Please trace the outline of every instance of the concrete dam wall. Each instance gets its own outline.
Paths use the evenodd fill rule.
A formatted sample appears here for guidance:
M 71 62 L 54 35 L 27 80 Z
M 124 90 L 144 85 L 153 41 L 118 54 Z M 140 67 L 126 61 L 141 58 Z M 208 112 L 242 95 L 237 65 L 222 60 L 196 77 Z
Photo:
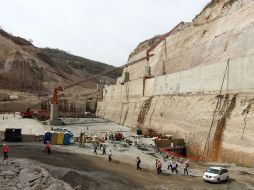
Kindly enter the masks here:
M 140 62 L 125 68 L 122 75 L 115 85 L 105 86 L 103 93 L 103 101 L 98 103 L 96 115 L 130 127 L 154 128 L 157 132 L 170 134 L 186 139 L 188 154 L 200 156 L 212 161 L 225 161 L 254 167 L 254 116 L 254 96 L 253 92 L 254 86 L 254 2 L 247 0 L 221 0 L 212 2 L 190 23 L 184 23 L 177 28 L 151 52 L 155 55 L 148 61 Z M 129 62 L 136 60 L 146 55 L 146 49 L 151 46 L 152 40 L 148 40 L 140 44 L 130 55 Z

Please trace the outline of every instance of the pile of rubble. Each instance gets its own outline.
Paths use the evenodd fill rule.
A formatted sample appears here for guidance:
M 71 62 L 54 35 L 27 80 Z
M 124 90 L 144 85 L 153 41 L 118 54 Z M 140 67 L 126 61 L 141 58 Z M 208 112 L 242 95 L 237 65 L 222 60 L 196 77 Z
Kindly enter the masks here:
M 68 184 L 60 180 L 58 180 L 54 178 L 44 169 L 40 167 L 33 165 L 30 161 L 26 160 L 16 160 L 14 161 L 4 161 L 0 163 L 0 184 L 1 190 L 19 190 L 23 189 L 28 190 L 72 190 L 74 189 Z

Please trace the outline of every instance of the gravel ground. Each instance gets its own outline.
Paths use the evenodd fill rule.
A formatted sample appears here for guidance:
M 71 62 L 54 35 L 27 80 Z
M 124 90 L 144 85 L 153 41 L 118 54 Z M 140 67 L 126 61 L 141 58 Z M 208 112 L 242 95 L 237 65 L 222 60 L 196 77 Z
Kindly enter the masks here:
M 157 175 L 155 171 L 155 158 L 159 158 L 162 162 L 163 160 L 162 156 L 153 148 L 153 142 L 149 139 L 143 139 L 144 145 L 140 150 L 135 146 L 126 146 L 126 144 L 115 142 L 107 142 L 107 149 L 111 148 L 113 152 L 113 162 L 109 163 L 106 156 L 101 155 L 101 150 L 96 156 L 93 152 L 93 146 L 87 143 L 82 148 L 76 144 L 68 146 L 54 145 L 52 155 L 48 155 L 42 152 L 44 146 L 40 143 L 9 143 L 10 147 L 10 158 L 22 158 L 31 160 L 42 167 L 47 169 L 54 177 L 65 181 L 76 187 L 80 185 L 80 189 L 170 189 L 254 189 L 254 172 L 253 168 L 249 168 L 241 167 L 226 163 L 221 164 L 229 169 L 231 178 L 229 182 L 220 184 L 214 184 L 203 182 L 202 178 L 202 174 L 209 164 L 198 163 L 194 162 L 190 162 L 190 176 L 183 176 L 181 167 L 179 168 L 180 174 L 176 175 L 167 170 L 167 164 L 163 162 L 163 175 Z M 122 131 L 127 137 L 131 135 L 130 129 L 102 119 L 66 119 L 67 125 L 63 126 L 73 132 L 75 136 L 79 135 L 81 131 L 93 135 L 99 136 L 100 132 Z M 142 171 L 136 171 L 136 157 L 139 155 L 142 161 L 141 165 Z M 27 122 L 27 120 L 19 119 L 19 126 Z M 210 165 L 219 165 L 216 163 L 210 163 Z M 33 121 L 28 125 L 31 126 Z

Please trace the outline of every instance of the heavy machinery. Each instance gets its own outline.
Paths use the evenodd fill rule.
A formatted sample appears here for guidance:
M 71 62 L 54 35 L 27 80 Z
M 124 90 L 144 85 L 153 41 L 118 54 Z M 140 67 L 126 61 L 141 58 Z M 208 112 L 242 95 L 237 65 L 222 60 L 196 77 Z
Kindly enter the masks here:
M 34 118 L 34 117 L 40 120 L 45 120 L 49 119 L 49 116 L 50 110 L 44 110 L 32 109 L 34 108 L 41 105 L 41 103 L 39 103 L 32 106 L 33 107 L 27 108 L 28 109 L 24 112 L 21 112 L 20 114 L 22 118 Z
M 139 59 L 124 65 L 119 67 L 110 69 L 103 72 L 99 74 L 95 75 L 91 75 L 85 79 L 69 84 L 65 86 L 59 86 L 53 89 L 52 97 L 47 99 L 44 101 L 34 105 L 33 106 L 28 108 L 25 112 L 21 112 L 22 119 L 23 118 L 32 118 L 34 117 L 40 119 L 48 119 L 48 117 L 46 116 L 43 117 L 42 114 L 37 114 L 44 112 L 41 110 L 34 110 L 32 109 L 39 106 L 43 103 L 47 103 L 45 102 L 51 101 L 51 105 L 56 105 L 58 104 L 58 100 L 59 92 L 63 91 L 66 89 L 68 89 L 86 82 L 93 80 L 110 73 L 123 68 L 137 63 L 147 59 L 147 57 L 144 57 Z M 43 111 L 47 114 L 46 115 L 49 115 L 49 111 Z M 153 54 L 149 54 L 149 57 L 153 56 Z
M 85 83 L 89 81 L 93 80 L 110 73 L 128 66 L 135 64 L 144 60 L 147 60 L 147 56 L 131 62 L 119 67 L 110 69 L 105 71 L 101 73 L 96 75 L 92 75 L 85 79 L 69 84 L 70 85 L 56 87 L 53 92 L 53 94 L 51 100 L 51 104 L 57 104 L 58 102 L 58 98 L 57 100 L 60 91 L 65 91 L 63 90 L 68 89 L 81 84 L 81 83 Z M 149 57 L 153 56 L 153 54 L 149 54 Z

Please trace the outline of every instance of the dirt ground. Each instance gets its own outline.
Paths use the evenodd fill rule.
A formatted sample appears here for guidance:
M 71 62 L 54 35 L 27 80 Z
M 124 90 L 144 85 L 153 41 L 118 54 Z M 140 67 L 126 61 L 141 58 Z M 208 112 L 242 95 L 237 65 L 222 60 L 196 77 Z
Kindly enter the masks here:
M 106 156 L 102 156 L 100 150 L 97 155 L 94 154 L 92 144 L 88 143 L 80 147 L 76 144 L 67 146 L 63 145 L 53 145 L 53 151 L 52 155 L 48 155 L 42 151 L 43 147 L 42 143 L 27 142 L 17 143 L 8 143 L 10 147 L 10 158 L 19 158 L 30 159 L 37 164 L 45 168 L 56 178 L 61 179 L 69 183 L 74 187 L 81 185 L 81 189 L 108 189 L 112 190 L 117 189 L 175 189 L 179 190 L 200 189 L 217 189 L 221 190 L 226 189 L 254 189 L 254 172 L 253 168 L 246 168 L 226 163 L 221 163 L 221 165 L 227 167 L 230 172 L 230 181 L 226 183 L 218 184 L 203 182 L 202 175 L 209 164 L 191 162 L 190 169 L 190 176 L 183 176 L 181 167 L 179 168 L 180 174 L 176 175 L 167 170 L 167 165 L 160 153 L 155 151 L 151 139 L 146 138 L 142 140 L 142 144 L 146 144 L 144 148 L 138 148 L 134 145 L 130 146 L 124 146 L 124 143 L 106 141 L 107 151 L 110 147 L 113 153 L 113 162 L 109 163 Z M 65 121 L 66 125 L 64 127 L 73 132 L 74 136 L 78 136 L 81 131 L 89 135 L 94 135 L 99 136 L 101 132 L 112 132 L 121 131 L 127 139 L 133 132 L 128 128 L 106 120 L 98 118 L 94 119 L 88 118 L 86 119 L 70 119 Z M 0 120 L 0 129 L 4 131 L 5 128 L 10 126 L 21 128 L 24 133 L 29 133 L 42 134 L 50 128 L 50 126 L 44 126 L 36 120 L 30 119 L 20 119 L 17 115 L 14 119 L 13 115 L 9 114 L 7 120 Z M 163 166 L 163 175 L 157 175 L 155 171 L 155 158 L 161 159 Z M 142 162 L 141 164 L 142 170 L 137 172 L 135 163 L 138 154 L 141 158 Z M 218 165 L 218 163 L 212 163 L 209 165 Z
M 69 183 L 74 187 L 81 185 L 81 189 L 112 189 L 110 190 L 119 189 L 174 189 L 180 190 L 217 189 L 221 190 L 224 189 L 236 190 L 241 189 L 252 189 L 252 188 L 233 179 L 226 183 L 218 184 L 213 184 L 202 181 L 202 178 L 198 177 L 166 174 L 158 175 L 153 171 L 149 169 L 142 169 L 141 171 L 137 171 L 134 164 L 133 165 L 125 163 L 120 160 L 115 160 L 111 163 L 107 162 L 107 160 L 99 157 L 89 155 L 75 154 L 58 151 L 53 151 L 52 155 L 48 155 L 42 151 L 42 146 L 27 146 L 15 144 L 10 144 L 10 157 L 30 159 L 33 160 L 50 171 L 51 174 L 55 177 L 63 180 Z

